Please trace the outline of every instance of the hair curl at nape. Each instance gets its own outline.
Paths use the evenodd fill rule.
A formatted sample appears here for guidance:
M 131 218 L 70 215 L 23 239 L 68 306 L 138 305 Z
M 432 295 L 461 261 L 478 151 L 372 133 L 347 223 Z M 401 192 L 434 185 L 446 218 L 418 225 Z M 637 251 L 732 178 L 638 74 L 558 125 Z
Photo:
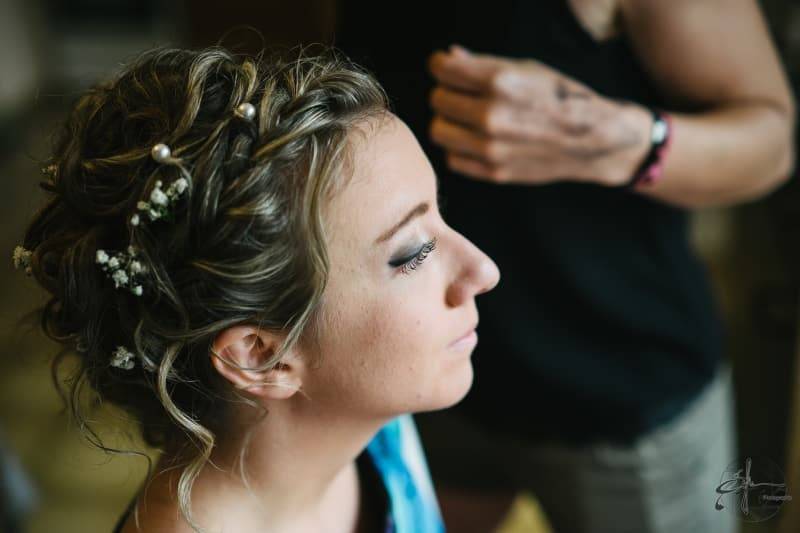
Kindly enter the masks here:
M 284 343 L 258 370 L 269 370 L 295 345 L 315 342 L 321 324 L 320 310 L 330 265 L 325 243 L 324 211 L 328 201 L 352 174 L 352 133 L 363 132 L 357 125 L 388 116 L 390 100 L 372 74 L 331 46 L 314 45 L 249 56 L 214 47 L 198 50 L 158 48 L 140 54 L 110 80 L 93 86 L 78 98 L 54 139 L 45 179 L 39 183 L 49 197 L 25 230 L 23 245 L 29 251 L 30 274 L 50 296 L 44 305 L 20 321 L 32 320 L 61 347 L 51 365 L 53 380 L 70 414 L 88 440 L 106 452 L 139 454 L 151 461 L 145 453 L 105 447 L 80 407 L 84 393 L 117 405 L 132 415 L 146 444 L 169 454 L 181 470 L 177 495 L 182 514 L 195 531 L 201 531 L 192 514 L 190 491 L 230 418 L 232 404 L 260 405 L 218 374 L 211 361 L 211 344 L 220 330 L 244 323 L 286 334 Z M 96 249 L 119 250 L 133 244 L 147 269 L 146 289 L 140 297 L 116 289 L 95 265 Z M 158 181 L 169 184 L 188 172 L 193 185 L 168 219 L 133 226 L 130 219 Z M 109 364 L 116 346 L 125 345 L 144 363 L 127 370 Z M 160 165 L 150 157 L 153 146 L 164 142 L 182 165 Z M 59 368 L 68 356 L 77 359 L 74 373 L 62 378 Z M 256 115 L 242 120 L 241 103 L 252 103 Z M 240 456 L 240 471 L 246 484 L 243 467 L 246 445 Z

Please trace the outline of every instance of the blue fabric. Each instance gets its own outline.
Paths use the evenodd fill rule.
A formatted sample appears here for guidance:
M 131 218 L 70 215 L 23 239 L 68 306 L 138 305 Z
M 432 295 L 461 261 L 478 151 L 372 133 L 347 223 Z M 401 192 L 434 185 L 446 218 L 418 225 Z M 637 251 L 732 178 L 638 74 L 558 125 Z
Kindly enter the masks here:
M 386 533 L 440 533 L 445 531 L 444 525 L 417 430 L 411 415 L 403 415 L 387 423 L 368 444 L 366 450 L 370 455 L 380 475 L 389 497 L 390 515 L 387 519 Z

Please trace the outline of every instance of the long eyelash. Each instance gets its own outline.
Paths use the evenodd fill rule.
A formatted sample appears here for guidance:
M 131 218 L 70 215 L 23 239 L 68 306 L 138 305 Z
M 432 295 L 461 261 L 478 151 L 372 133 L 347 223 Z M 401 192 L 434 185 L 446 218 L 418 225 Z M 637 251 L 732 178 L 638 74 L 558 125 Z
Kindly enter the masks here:
M 436 248 L 437 238 L 435 237 L 423 246 L 419 253 L 401 267 L 401 272 L 405 274 L 410 274 L 409 270 L 415 270 L 422 263 L 429 253 Z

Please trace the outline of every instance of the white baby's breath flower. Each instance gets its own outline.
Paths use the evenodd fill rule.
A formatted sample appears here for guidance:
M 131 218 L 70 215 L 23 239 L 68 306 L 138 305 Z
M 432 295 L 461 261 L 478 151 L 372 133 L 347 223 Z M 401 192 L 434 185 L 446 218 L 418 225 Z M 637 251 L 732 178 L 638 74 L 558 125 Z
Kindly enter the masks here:
M 21 246 L 16 246 L 13 252 L 13 261 L 15 268 L 29 267 L 30 263 L 30 259 L 33 253 Z
M 137 210 L 146 212 L 150 221 L 155 221 L 168 215 L 170 207 L 189 186 L 189 179 L 182 177 L 169 184 L 166 190 L 162 189 L 163 183 L 161 180 L 157 180 L 149 196 L 149 202 L 145 201 L 137 201 Z M 132 225 L 137 226 L 141 223 L 141 219 L 135 214 L 131 219 Z
M 150 196 L 150 200 L 153 204 L 158 205 L 165 206 L 168 202 L 168 197 L 160 188 L 156 188 L 152 190 Z
M 139 274 L 147 272 L 147 268 L 142 262 L 138 260 L 137 250 L 134 245 L 130 244 L 126 248 L 127 252 L 122 252 L 109 254 L 102 250 L 97 250 L 97 262 L 103 265 L 102 269 L 110 279 L 114 281 L 115 288 L 126 287 L 135 295 L 140 296 L 143 292 L 143 288 L 138 277 Z
M 179 178 L 174 184 L 176 190 L 178 194 L 182 194 L 186 189 L 188 186 L 188 181 L 184 178 Z
M 144 268 L 142 264 L 138 261 L 132 261 L 129 268 L 132 274 L 138 274 L 144 272 Z
M 128 370 L 132 369 L 135 365 L 133 353 L 123 346 L 118 346 L 112 353 L 112 357 L 110 362 L 111 366 Z
M 115 288 L 126 285 L 129 280 L 127 273 L 123 270 L 117 270 L 112 274 L 112 278 L 115 283 Z

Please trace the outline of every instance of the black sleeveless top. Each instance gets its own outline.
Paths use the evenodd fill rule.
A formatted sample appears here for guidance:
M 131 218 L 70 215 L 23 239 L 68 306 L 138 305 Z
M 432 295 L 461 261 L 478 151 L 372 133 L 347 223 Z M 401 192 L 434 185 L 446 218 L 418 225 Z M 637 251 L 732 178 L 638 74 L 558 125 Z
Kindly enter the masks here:
M 578 444 L 601 439 L 626 442 L 675 416 L 711 378 L 722 356 L 723 330 L 704 270 L 688 244 L 686 212 L 635 193 L 571 181 L 541 186 L 495 185 L 456 175 L 444 165 L 443 150 L 429 142 L 427 131 L 432 117 L 427 98 L 434 85 L 425 63 L 431 51 L 457 43 L 475 51 L 515 58 L 534 58 L 584 83 L 604 96 L 658 106 L 663 102 L 624 36 L 599 44 L 582 27 L 564 0 L 495 0 L 485 3 L 407 1 L 386 12 L 363 0 L 341 0 L 334 45 L 375 73 L 391 98 L 394 111 L 409 125 L 431 160 L 439 178 L 444 220 L 493 258 L 502 273 L 498 287 L 477 299 L 480 314 L 479 341 L 474 353 L 475 379 L 471 392 L 456 408 L 488 427 L 535 439 L 553 438 Z

